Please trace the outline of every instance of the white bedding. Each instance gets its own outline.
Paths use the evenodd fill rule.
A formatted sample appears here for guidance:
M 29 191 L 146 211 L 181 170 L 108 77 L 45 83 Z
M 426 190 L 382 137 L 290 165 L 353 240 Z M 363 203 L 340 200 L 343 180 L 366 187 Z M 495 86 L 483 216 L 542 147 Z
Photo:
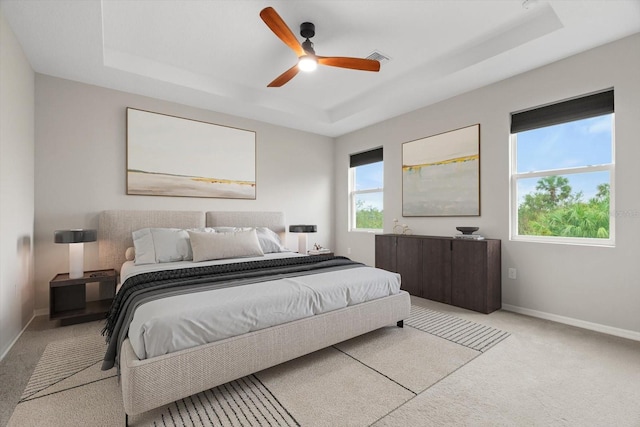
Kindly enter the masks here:
M 400 275 L 383 270 L 364 266 L 348 269 L 280 279 L 234 287 L 174 296 L 145 303 L 137 309 L 129 329 L 128 335 L 135 353 L 139 359 L 149 358 L 208 343 L 234 336 L 395 294 L 400 291 Z M 133 265 L 132 261 L 124 264 L 121 273 L 122 281 L 136 274 L 157 270 L 246 261 L 257 259 L 305 256 L 292 253 L 273 253 L 262 257 L 212 261 L 204 263 L 180 262 L 165 264 Z

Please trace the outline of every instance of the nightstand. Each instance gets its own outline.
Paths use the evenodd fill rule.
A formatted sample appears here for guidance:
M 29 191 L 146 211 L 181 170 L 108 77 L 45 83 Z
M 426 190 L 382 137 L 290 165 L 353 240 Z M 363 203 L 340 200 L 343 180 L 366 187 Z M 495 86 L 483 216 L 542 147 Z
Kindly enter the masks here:
M 57 274 L 50 282 L 50 320 L 59 319 L 62 326 L 91 321 L 105 319 L 113 299 L 111 298 L 94 301 L 86 301 L 86 284 L 95 282 L 108 284 L 113 287 L 114 295 L 119 274 L 113 269 L 99 270 L 85 272 L 83 277 L 75 279 L 70 279 L 68 273 Z

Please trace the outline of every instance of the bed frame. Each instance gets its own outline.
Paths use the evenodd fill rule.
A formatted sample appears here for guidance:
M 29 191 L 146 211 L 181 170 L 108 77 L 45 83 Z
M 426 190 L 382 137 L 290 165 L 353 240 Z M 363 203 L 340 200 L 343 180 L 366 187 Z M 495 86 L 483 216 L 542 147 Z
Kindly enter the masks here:
M 242 377 L 383 327 L 395 324 L 402 327 L 402 321 L 410 315 L 410 298 L 408 293 L 402 291 L 398 294 L 299 320 L 169 354 L 143 360 L 137 358 L 128 339 L 123 342 L 120 355 L 121 384 L 127 425 L 129 415 L 136 415 Z M 281 212 L 209 212 L 179 211 L 104 211 L 100 214 L 98 232 L 100 268 L 114 268 L 118 271 L 124 261 L 126 248 L 133 246 L 131 231 L 146 227 L 196 228 L 205 226 L 218 226 L 269 227 L 284 237 L 286 230 L 284 216 Z

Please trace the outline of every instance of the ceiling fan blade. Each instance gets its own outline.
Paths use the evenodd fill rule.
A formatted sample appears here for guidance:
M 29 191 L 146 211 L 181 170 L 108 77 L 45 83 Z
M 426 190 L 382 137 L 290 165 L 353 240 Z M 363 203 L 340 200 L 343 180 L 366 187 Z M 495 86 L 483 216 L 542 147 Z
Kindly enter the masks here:
M 316 56 L 318 63 L 324 65 L 358 70 L 371 71 L 376 72 L 380 70 L 380 62 L 375 60 L 355 58 L 345 57 L 328 57 Z
M 296 64 L 288 70 L 283 73 L 271 82 L 267 87 L 281 87 L 289 81 L 295 76 L 296 76 L 299 71 L 298 64 Z
M 273 32 L 277 36 L 295 52 L 299 57 L 306 54 L 300 43 L 292 32 L 275 10 L 271 7 L 267 7 L 260 12 L 260 16 L 265 23 Z

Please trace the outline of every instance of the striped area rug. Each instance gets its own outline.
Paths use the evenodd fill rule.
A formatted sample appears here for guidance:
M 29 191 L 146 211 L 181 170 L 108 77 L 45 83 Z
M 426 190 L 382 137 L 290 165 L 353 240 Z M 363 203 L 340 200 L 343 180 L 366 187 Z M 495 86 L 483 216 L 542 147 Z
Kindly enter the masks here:
M 107 398 L 120 411 L 121 403 L 119 385 L 114 385 L 116 370 L 100 371 L 100 366 L 106 346 L 103 337 L 97 334 L 50 343 L 46 348 L 24 392 L 9 425 L 15 427 L 26 425 L 39 425 L 38 416 L 57 420 L 51 426 L 76 425 L 65 417 L 74 420 L 78 409 L 87 410 L 76 404 L 78 393 L 83 393 L 84 388 L 95 395 L 97 400 Z M 281 384 L 272 392 L 262 376 L 250 375 L 129 418 L 130 425 L 141 426 L 217 426 L 232 427 L 283 426 L 292 427 L 309 423 L 295 419 L 305 415 L 306 402 L 301 405 L 289 395 L 281 395 L 288 389 Z M 484 352 L 510 335 L 506 332 L 453 316 L 413 305 L 405 325 L 480 352 Z M 117 412 L 96 412 L 82 418 L 107 417 L 93 425 L 118 425 L 122 421 Z M 327 419 L 331 419 L 332 408 L 328 407 Z M 410 347 L 414 341 L 409 340 L 406 345 Z
M 178 401 L 166 406 L 159 415 L 154 413 L 153 419 L 142 423 L 143 425 L 166 426 L 244 426 L 248 427 L 259 426 L 301 426 L 296 420 L 261 381 L 254 375 L 250 375 Z
M 451 315 L 435 311 L 422 307 L 412 305 L 410 316 L 405 322 L 405 324 L 412 327 L 477 351 L 483 352 L 494 346 L 509 336 L 509 333 L 501 330 L 480 324 Z
M 21 397 L 20 402 L 35 398 L 38 393 L 44 392 L 49 388 L 69 378 L 102 361 L 106 348 L 105 338 L 97 334 L 51 342 L 45 349 Z

